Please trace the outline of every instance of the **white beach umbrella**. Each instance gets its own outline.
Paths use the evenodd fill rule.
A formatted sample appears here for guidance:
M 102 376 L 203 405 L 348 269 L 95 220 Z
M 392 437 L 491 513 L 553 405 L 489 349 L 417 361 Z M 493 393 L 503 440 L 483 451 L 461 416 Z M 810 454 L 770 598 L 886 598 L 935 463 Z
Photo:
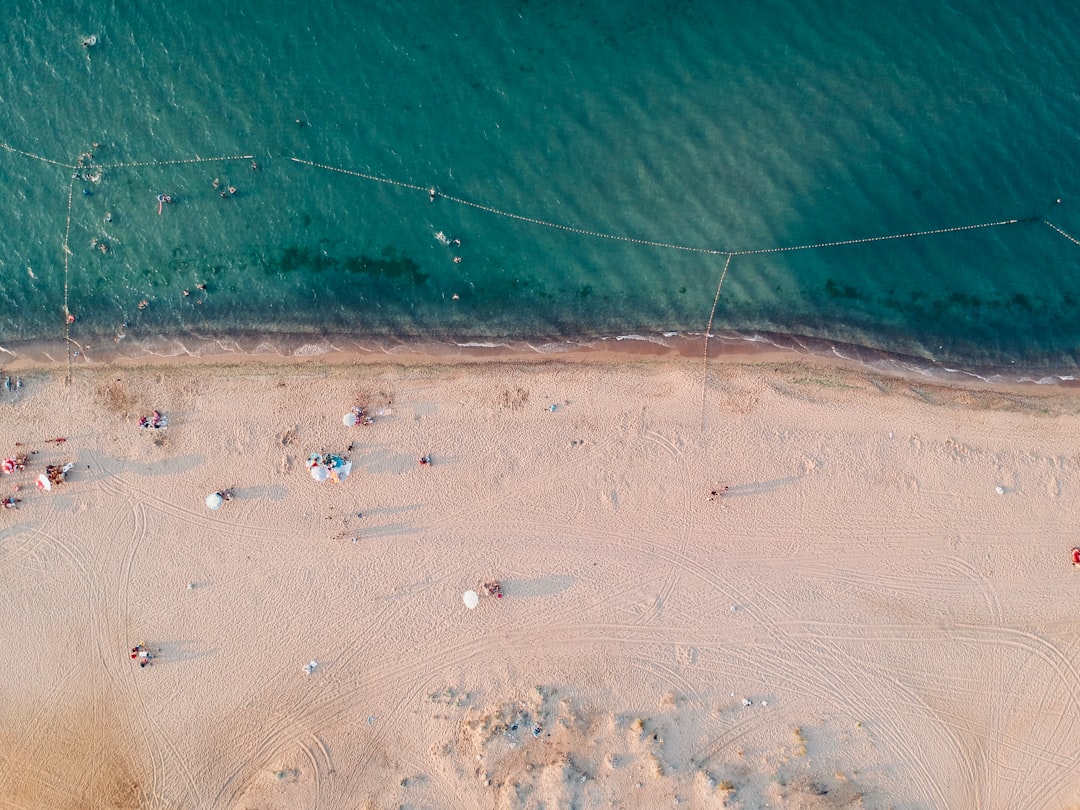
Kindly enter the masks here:
M 358 418 L 356 414 L 352 412 L 349 412 L 342 417 L 342 422 L 344 426 L 351 427 L 355 426 L 358 422 Z
M 212 510 L 217 510 L 223 503 L 223 495 L 219 492 L 215 492 L 206 496 L 205 502 L 207 507 Z
M 476 608 L 479 603 L 479 595 L 474 590 L 468 590 L 463 593 L 463 601 L 466 607 L 471 610 Z
M 318 482 L 326 481 L 330 476 L 330 472 L 328 468 L 322 464 L 318 464 L 311 467 L 310 472 L 313 479 Z
M 43 473 L 38 475 L 37 482 L 38 487 L 47 491 L 51 490 L 51 483 L 47 475 Z

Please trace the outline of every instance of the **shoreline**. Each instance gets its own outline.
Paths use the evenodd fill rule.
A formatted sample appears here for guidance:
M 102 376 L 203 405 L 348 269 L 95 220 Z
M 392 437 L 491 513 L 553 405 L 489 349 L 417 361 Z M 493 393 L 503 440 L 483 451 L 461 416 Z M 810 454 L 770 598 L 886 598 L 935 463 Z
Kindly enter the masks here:
M 1025 391 L 1080 387 L 1080 381 L 1072 368 L 968 367 L 841 342 L 776 333 L 713 333 L 706 348 L 703 333 L 666 332 L 573 338 L 481 338 L 456 340 L 407 336 L 370 337 L 341 334 L 304 334 L 294 333 L 161 336 L 144 340 L 119 341 L 99 347 L 95 342 L 108 340 L 104 335 L 81 341 L 71 338 L 71 357 L 64 340 L 37 340 L 0 344 L 0 370 L 13 373 L 71 368 L 73 373 L 112 365 L 133 368 L 159 365 L 253 363 L 279 365 L 319 362 L 329 365 L 398 363 L 403 365 L 460 364 L 495 362 L 535 363 L 556 360 L 584 363 L 614 363 L 652 361 L 747 364 L 768 362 L 805 363 L 943 386 L 980 389 Z

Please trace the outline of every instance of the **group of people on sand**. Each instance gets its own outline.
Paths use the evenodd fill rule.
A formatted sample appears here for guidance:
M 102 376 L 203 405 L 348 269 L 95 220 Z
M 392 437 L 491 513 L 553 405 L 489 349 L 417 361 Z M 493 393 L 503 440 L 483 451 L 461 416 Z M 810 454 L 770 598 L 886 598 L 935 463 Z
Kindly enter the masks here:
M 153 655 L 144 642 L 141 642 L 130 649 L 130 657 L 138 661 L 140 668 L 144 668 L 153 660 Z
M 38 476 L 35 483 L 40 490 L 51 490 L 51 488 L 64 482 L 69 471 L 75 466 L 74 462 L 68 462 L 62 465 L 47 465 L 44 473 Z M 3 459 L 0 469 L 5 475 L 25 471 L 29 457 L 24 453 L 19 453 Z M 10 495 L 0 499 L 0 506 L 4 509 L 17 509 L 21 499 Z M 46 440 L 58 444 L 63 443 L 67 439 L 61 438 Z M 20 492 L 22 488 L 20 484 L 15 484 L 13 488 L 14 492 Z
M 2 470 L 4 474 L 13 474 L 25 470 L 28 459 L 26 455 L 21 453 L 4 459 L 2 463 Z M 0 505 L 5 509 L 16 509 L 20 499 L 10 496 L 0 500 Z M 20 489 L 19 485 L 15 485 L 14 489 L 17 493 Z
M 151 416 L 145 416 L 141 417 L 138 424 L 140 428 L 151 428 L 158 429 L 168 427 L 168 417 L 162 414 L 158 410 L 154 410 Z
M 374 420 L 368 412 L 366 407 L 362 406 L 355 406 L 351 409 L 351 413 L 355 416 L 357 425 L 366 426 L 370 426 L 374 424 Z
M 50 485 L 56 486 L 64 482 L 66 478 L 66 474 L 74 467 L 74 462 L 70 462 L 62 466 L 60 465 L 47 465 L 46 470 L 45 477 Z M 36 485 L 41 489 L 45 489 L 45 483 L 40 476 Z
M 18 453 L 10 457 L 4 459 L 2 463 L 2 470 L 4 474 L 15 474 L 13 473 L 24 471 L 28 462 L 28 456 L 24 453 Z

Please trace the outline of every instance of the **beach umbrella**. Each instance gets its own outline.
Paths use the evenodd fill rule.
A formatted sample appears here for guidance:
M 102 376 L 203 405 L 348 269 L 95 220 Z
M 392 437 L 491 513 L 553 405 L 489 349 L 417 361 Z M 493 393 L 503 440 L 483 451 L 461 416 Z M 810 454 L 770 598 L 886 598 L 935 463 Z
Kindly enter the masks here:
M 358 419 L 357 415 L 352 412 L 345 414 L 342 418 L 342 422 L 344 426 L 351 427 L 356 426 Z
M 7 458 L 3 460 L 3 472 L 6 474 L 11 474 L 15 472 L 16 467 L 16 463 L 15 459 L 11 458 Z
M 468 590 L 463 593 L 463 601 L 466 607 L 471 610 L 476 608 L 479 603 L 479 595 L 474 590 Z
M 325 466 L 321 464 L 316 464 L 310 468 L 310 472 L 313 479 L 318 482 L 326 481 L 330 476 L 330 470 Z
M 206 496 L 205 502 L 207 507 L 212 510 L 216 510 L 221 507 L 224 501 L 222 494 L 219 492 L 215 492 Z
M 47 475 L 43 473 L 38 476 L 36 483 L 38 487 L 42 489 L 47 491 L 51 490 L 51 483 Z
M 351 472 L 352 463 L 335 457 L 334 463 L 331 469 L 330 473 L 334 481 L 338 483 L 343 483 L 347 478 Z

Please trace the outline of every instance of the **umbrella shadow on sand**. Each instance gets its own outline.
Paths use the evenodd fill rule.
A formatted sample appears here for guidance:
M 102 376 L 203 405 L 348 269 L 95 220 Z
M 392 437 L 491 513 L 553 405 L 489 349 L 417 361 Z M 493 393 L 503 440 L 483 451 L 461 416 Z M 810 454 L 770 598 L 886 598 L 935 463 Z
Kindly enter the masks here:
M 263 486 L 232 488 L 229 491 L 234 499 L 241 500 L 252 500 L 263 499 L 275 501 L 283 500 L 287 496 L 289 492 L 288 488 L 282 485 L 271 485 L 267 486 Z
M 12 525 L 0 530 L 0 549 L 2 549 L 5 539 L 17 537 L 23 534 L 29 534 L 38 530 L 42 524 L 41 520 L 32 522 L 26 522 Z
M 97 462 L 98 469 L 108 474 L 127 473 L 133 473 L 140 476 L 154 476 L 180 474 L 191 471 L 206 462 L 206 456 L 196 455 L 191 455 L 168 458 L 152 462 L 143 462 L 129 461 L 117 458 L 103 458 L 88 456 L 84 459 L 83 454 L 79 454 L 74 472 L 79 473 L 80 478 L 86 477 L 86 462 Z
M 500 580 L 501 590 L 506 597 L 521 598 L 537 598 L 553 596 L 567 590 L 573 586 L 576 580 L 573 575 L 551 575 L 546 577 L 518 580 Z

